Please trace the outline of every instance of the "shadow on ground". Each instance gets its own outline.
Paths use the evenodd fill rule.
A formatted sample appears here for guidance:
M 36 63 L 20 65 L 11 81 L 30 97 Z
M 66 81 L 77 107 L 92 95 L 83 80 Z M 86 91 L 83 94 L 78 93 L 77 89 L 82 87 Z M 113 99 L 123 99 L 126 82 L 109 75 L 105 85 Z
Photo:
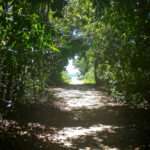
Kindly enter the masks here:
M 0 122 L 0 148 L 3 150 L 25 150 L 29 149 L 36 150 L 61 150 L 65 149 L 72 150 L 70 149 L 97 150 L 105 150 L 113 148 L 121 150 L 145 150 L 150 149 L 150 110 L 135 108 L 133 109 L 126 105 L 119 105 L 114 103 L 113 105 L 107 105 L 105 104 L 98 108 L 93 107 L 93 109 L 85 106 L 70 110 L 62 109 L 63 102 L 58 104 L 59 100 L 58 100 L 48 101 L 48 102 L 29 105 L 29 104 L 24 105 L 20 104 L 17 105 L 15 110 L 4 120 Z M 90 86 L 85 88 L 81 92 L 87 91 L 85 89 L 93 91 L 93 87 Z M 75 92 L 81 90 L 76 87 L 71 89 Z M 69 87 L 62 89 L 68 92 Z M 67 100 L 64 96 L 64 100 L 68 101 Z M 72 100 L 75 101 L 73 97 L 72 96 Z M 77 96 L 76 94 L 73 95 Z

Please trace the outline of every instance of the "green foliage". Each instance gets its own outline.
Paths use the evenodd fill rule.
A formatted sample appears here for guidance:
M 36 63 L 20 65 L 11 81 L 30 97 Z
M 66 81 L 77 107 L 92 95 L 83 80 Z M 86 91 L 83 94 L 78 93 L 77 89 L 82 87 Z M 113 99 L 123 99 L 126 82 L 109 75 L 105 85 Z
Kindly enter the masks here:
M 69 82 L 70 84 L 71 79 L 68 73 L 69 72 L 63 71 L 62 72 L 62 78 L 63 82 L 68 84 Z
M 25 0 L 19 1 L 13 0 L 0 1 L 0 100 L 8 99 L 17 100 L 24 96 L 28 95 L 32 96 L 37 95 L 46 87 L 50 84 L 56 84 L 61 82 L 63 75 L 63 79 L 68 81 L 68 78 L 64 72 L 62 72 L 67 64 L 69 58 L 73 58 L 76 54 L 80 57 L 76 62 L 76 66 L 79 67 L 84 80 L 97 83 L 98 84 L 104 84 L 107 86 L 114 97 L 118 97 L 134 103 L 139 103 L 145 101 L 149 102 L 150 92 L 150 57 L 149 53 L 150 45 L 150 17 L 149 10 L 150 4 L 149 0 L 126 0 L 106 0 L 102 1 L 94 0 L 61 0 L 29 1 Z
M 127 3 L 123 7 L 123 1 L 109 1 L 109 7 L 103 7 L 103 15 L 98 14 L 99 21 L 97 22 L 99 31 L 97 30 L 97 26 L 93 28 L 99 32 L 95 33 L 99 36 L 95 36 L 94 39 L 93 45 L 96 52 L 96 57 L 97 63 L 96 68 L 96 72 L 98 80 L 102 80 L 106 82 L 109 87 L 112 94 L 125 99 L 129 101 L 134 101 L 134 103 L 137 103 L 145 101 L 149 101 L 149 74 L 150 70 L 148 66 L 150 58 L 148 54 L 149 44 L 148 40 L 150 36 L 148 32 L 149 28 L 150 21 L 148 15 L 148 6 L 150 6 L 149 1 L 133 1 L 131 6 Z M 97 9 L 101 6 L 96 5 Z
M 0 50 L 0 99 L 5 100 L 19 100 L 23 96 L 29 95 L 34 96 L 40 93 L 45 87 L 49 77 L 55 74 L 55 69 L 56 70 L 55 66 L 59 66 L 59 62 L 60 56 L 58 45 L 54 39 L 56 35 L 55 33 L 55 29 L 51 26 L 50 21 L 48 17 L 53 15 L 51 9 L 49 8 L 42 12 L 41 8 L 42 9 L 49 7 L 51 1 L 43 4 L 39 1 L 33 3 L 33 1 L 29 2 L 23 1 L 14 1 L 8 0 L 10 1 L 1 1 L 0 4 Z M 56 78 L 57 81 L 57 75 Z
M 71 27 L 79 29 L 83 36 L 86 43 L 89 47 L 80 55 L 80 58 L 76 64 L 79 68 L 84 78 L 88 78 L 87 77 L 93 68 L 94 75 L 95 76 L 91 75 L 92 78 L 95 77 L 96 83 L 102 85 L 106 85 L 110 90 L 113 96 L 118 98 L 123 99 L 129 102 L 138 103 L 145 101 L 149 101 L 149 95 L 150 87 L 149 83 L 150 75 L 149 63 L 150 58 L 148 52 L 150 48 L 149 41 L 150 33 L 149 35 L 150 26 L 150 22 L 149 13 L 148 9 L 150 5 L 150 2 L 146 0 L 143 1 L 139 0 L 132 1 L 130 0 L 126 1 L 120 0 L 110 0 L 98 1 L 96 0 L 90 1 L 81 0 L 83 1 L 76 0 L 72 0 L 65 10 L 66 17 L 69 21 L 67 23 L 70 21 L 70 31 Z
M 89 72 L 86 72 L 86 74 L 84 76 L 83 82 L 87 84 L 95 84 L 95 80 L 94 71 L 94 67 L 89 67 L 91 68 L 87 71 Z

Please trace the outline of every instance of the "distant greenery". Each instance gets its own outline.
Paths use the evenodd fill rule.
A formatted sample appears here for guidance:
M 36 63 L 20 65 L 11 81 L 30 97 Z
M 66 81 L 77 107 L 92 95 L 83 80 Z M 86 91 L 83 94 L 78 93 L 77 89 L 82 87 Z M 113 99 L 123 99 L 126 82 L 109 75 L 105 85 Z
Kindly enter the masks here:
M 68 73 L 67 71 L 62 71 L 62 78 L 63 82 L 69 84 L 71 82 L 71 78 Z
M 95 84 L 95 82 L 94 69 L 93 62 L 89 62 L 89 57 L 87 58 L 85 54 L 83 58 L 83 56 L 78 58 L 79 59 L 76 59 L 74 64 L 78 69 L 79 67 L 80 73 L 81 73 L 80 78 L 83 82 L 84 83 Z M 87 53 L 90 52 L 88 49 Z
M 95 83 L 94 71 L 94 67 L 91 68 L 87 71 L 89 72 L 86 72 L 85 76 L 84 74 L 83 82 L 87 84 L 95 84 L 96 82 Z

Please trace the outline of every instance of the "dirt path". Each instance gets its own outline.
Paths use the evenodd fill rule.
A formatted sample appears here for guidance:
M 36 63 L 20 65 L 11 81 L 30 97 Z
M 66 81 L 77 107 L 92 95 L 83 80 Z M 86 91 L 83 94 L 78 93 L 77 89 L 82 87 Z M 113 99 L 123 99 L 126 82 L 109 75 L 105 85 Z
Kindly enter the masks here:
M 40 144 L 41 149 L 48 150 L 61 150 L 65 149 L 70 150 L 72 149 L 83 150 L 145 150 L 150 149 L 150 112 L 149 110 L 130 108 L 126 105 L 116 103 L 102 91 L 99 91 L 94 88 L 94 86 L 78 85 L 69 86 L 50 88 L 50 91 L 54 91 L 54 95 L 58 98 L 55 100 L 50 100 L 44 104 L 37 104 L 32 107 L 20 108 L 20 110 L 17 110 L 15 115 L 18 114 L 18 118 L 11 118 L 17 122 L 15 126 L 21 126 L 24 124 L 19 133 L 22 133 L 23 136 L 29 134 L 29 136 L 26 141 L 33 139 L 34 134 L 34 143 L 39 143 L 35 145 L 36 147 L 32 144 L 27 142 L 31 150 L 38 149 Z M 26 116 L 22 119 L 21 116 Z M 10 123 L 7 123 L 8 128 Z M 13 121 L 11 124 L 15 124 Z M 49 145 L 46 148 L 45 145 Z M 20 149 L 21 145 L 18 149 Z
M 137 149 L 145 149 L 150 142 L 149 112 L 142 109 L 132 109 L 125 105 L 116 103 L 109 97 L 105 93 L 101 91 L 96 90 L 93 86 L 80 86 L 82 85 L 77 86 L 73 85 L 75 86 L 71 86 L 60 88 L 54 88 L 55 94 L 60 100 L 54 104 L 63 111 L 67 111 L 68 113 L 72 114 L 72 118 L 68 119 L 68 124 L 64 124 L 63 128 L 56 133 L 54 140 L 58 141 L 65 145 L 69 147 L 75 147 L 79 149 L 96 150 L 105 149 L 103 150 L 112 149 Z

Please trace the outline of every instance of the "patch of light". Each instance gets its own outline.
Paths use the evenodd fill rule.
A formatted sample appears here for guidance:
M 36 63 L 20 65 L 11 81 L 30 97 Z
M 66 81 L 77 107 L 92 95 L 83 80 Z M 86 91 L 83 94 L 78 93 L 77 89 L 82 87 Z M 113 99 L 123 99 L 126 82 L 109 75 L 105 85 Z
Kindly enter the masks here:
M 68 66 L 66 68 L 67 72 L 72 76 L 74 76 L 80 73 L 79 69 L 74 66 L 73 64 L 73 60 L 71 60 L 73 59 L 69 60 Z
M 71 84 L 82 84 L 82 83 L 79 78 L 80 74 L 80 72 L 78 68 L 73 65 L 73 59 L 70 59 L 66 68 L 66 70 L 68 73 L 71 79 Z
M 79 57 L 77 55 L 73 58 L 75 58 L 76 61 Z
M 55 92 L 55 96 L 62 99 L 63 98 L 65 97 L 65 100 L 61 102 L 60 100 L 59 104 L 59 108 L 60 107 L 64 110 L 70 111 L 75 110 L 82 109 L 80 108 L 89 109 L 97 109 L 106 105 L 107 102 L 107 106 L 111 106 L 116 105 L 118 104 L 114 104 L 112 99 L 104 94 L 105 93 L 94 90 L 89 90 L 85 91 L 83 88 L 83 90 L 77 89 L 70 89 L 68 93 L 68 91 L 61 88 L 56 88 L 52 90 L 56 91 Z M 62 103 L 62 107 L 61 105 Z
M 64 144 L 67 147 L 72 147 L 73 145 L 73 140 L 79 139 L 81 137 L 83 138 L 87 136 L 93 136 L 94 140 L 98 143 L 101 144 L 103 143 L 103 139 L 95 135 L 98 133 L 103 132 L 107 132 L 111 134 L 115 133 L 116 132 L 115 130 L 121 127 L 115 126 L 106 125 L 100 124 L 96 124 L 98 125 L 94 125 L 88 128 L 80 127 L 81 126 L 77 127 L 66 127 L 61 130 L 58 131 L 54 134 L 37 135 L 39 136 L 37 137 L 41 139 L 46 137 L 48 140 L 48 141 L 56 143 Z
M 72 33 L 73 37 L 75 38 L 79 38 L 83 36 L 83 34 L 80 30 L 76 29 L 74 29 Z

